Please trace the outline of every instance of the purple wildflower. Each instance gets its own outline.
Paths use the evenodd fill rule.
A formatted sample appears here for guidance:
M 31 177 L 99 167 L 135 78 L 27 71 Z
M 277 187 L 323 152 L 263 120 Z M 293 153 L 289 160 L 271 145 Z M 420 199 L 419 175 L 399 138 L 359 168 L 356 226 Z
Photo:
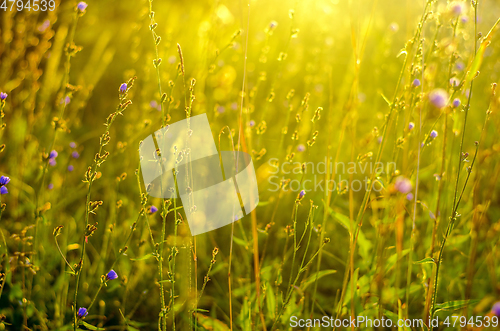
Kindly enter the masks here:
M 58 155 L 57 151 L 53 150 L 52 150 L 49 155 L 49 158 L 56 158 Z
M 125 93 L 127 89 L 127 85 L 128 84 L 125 83 L 121 84 L 119 89 L 120 93 Z
M 78 159 L 80 155 L 79 154 L 77 151 L 74 151 L 71 155 L 72 157 L 76 159 L 77 157 Z
M 410 122 L 408 126 L 408 128 L 410 131 L 414 129 L 415 125 L 413 122 Z
M 1 176 L 0 179 L 0 194 L 7 194 L 8 192 L 8 190 L 6 186 L 4 185 L 6 185 L 10 182 L 10 178 L 6 176 Z
M 7 98 L 8 94 L 3 92 L 0 92 L 0 100 L 3 101 Z
M 465 10 L 465 7 L 463 2 L 459 1 L 455 1 L 451 3 L 450 2 L 449 8 L 450 12 L 455 15 L 457 16 L 462 14 Z
M 412 184 L 410 180 L 402 176 L 398 176 L 400 177 L 396 178 L 395 185 L 394 184 L 395 189 L 401 193 L 406 194 L 410 193 L 410 192 L 412 189 Z
M 249 126 L 251 127 L 255 126 L 255 121 L 254 120 L 250 120 L 249 122 Z
M 10 178 L 6 176 L 1 176 L 0 179 L 0 186 L 2 186 L 6 185 L 10 182 Z
M 448 101 L 448 94 L 445 90 L 441 89 L 434 89 L 429 95 L 429 99 L 431 103 L 432 104 L 437 108 L 441 108 L 445 107 Z
M 438 136 L 438 134 L 436 130 L 432 130 L 430 134 L 430 136 L 433 140 L 434 139 Z
M 150 213 L 152 214 L 158 211 L 158 208 L 156 206 L 152 205 L 150 208 Z
M 304 144 L 300 144 L 297 146 L 297 150 L 300 152 L 306 151 L 305 150 L 305 146 Z
M 82 1 L 78 3 L 77 8 L 79 11 L 83 13 L 86 9 L 88 5 L 84 2 Z
M 220 104 L 217 108 L 218 113 L 220 113 L 220 114 L 224 113 L 225 109 L 225 108 L 224 106 L 220 106 Z
M 56 162 L 55 158 L 50 158 L 48 162 L 50 164 L 48 165 L 54 166 L 58 163 Z
M 76 143 L 74 142 L 70 142 L 69 146 L 72 148 L 75 148 L 76 147 Z
M 461 103 L 460 99 L 457 98 L 453 100 L 452 104 L 454 108 L 455 108 L 459 107 Z
M 417 87 L 421 85 L 421 83 L 419 79 L 414 79 L 413 84 L 412 82 L 413 87 Z
M 43 33 L 44 32 L 50 27 L 50 20 L 46 19 L 48 20 L 45 20 L 40 26 L 39 25 L 37 29 L 38 31 Z
M 118 277 L 117 273 L 113 270 L 111 270 L 107 273 L 106 278 L 106 280 L 113 280 L 118 278 Z
M 496 316 L 500 316 L 500 301 L 496 302 L 492 307 L 492 308 L 491 312 Z
M 159 104 L 154 100 L 153 99 L 150 103 L 150 107 L 158 110 L 159 112 L 161 109 L 161 105 Z
M 305 190 L 301 190 L 299 194 L 299 199 L 302 199 L 305 195 L 306 194 Z
M 460 84 L 460 80 L 458 78 L 454 77 L 452 77 L 449 81 L 450 85 L 453 87 L 458 87 Z
M 412 193 L 411 192 L 407 194 L 406 198 L 407 200 L 412 201 L 414 197 Z
M 48 185 L 48 189 L 51 190 L 53 189 L 54 185 L 55 184 L 51 183 Z
M 74 166 L 73 165 L 69 165 L 67 169 L 68 171 L 72 172 L 74 170 Z
M 77 313 L 77 317 L 82 319 L 86 317 L 88 314 L 88 312 L 86 308 L 81 307 L 81 308 L 78 309 Z

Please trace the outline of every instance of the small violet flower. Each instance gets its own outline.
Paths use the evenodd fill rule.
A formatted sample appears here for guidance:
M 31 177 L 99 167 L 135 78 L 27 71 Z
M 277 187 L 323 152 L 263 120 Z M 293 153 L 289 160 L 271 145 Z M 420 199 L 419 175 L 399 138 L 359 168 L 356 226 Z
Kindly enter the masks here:
M 74 170 L 74 166 L 73 165 L 69 165 L 67 169 L 68 171 L 72 172 Z
M 86 308 L 81 307 L 81 308 L 78 309 L 77 313 L 77 317 L 81 319 L 85 318 L 88 314 L 88 312 Z
M 0 179 L 0 186 L 4 186 L 8 184 L 10 182 L 10 178 L 5 176 L 1 176 Z
M 125 83 L 121 84 L 119 89 L 120 93 L 125 93 L 127 89 L 127 85 L 128 84 Z
M 402 176 L 399 176 L 396 180 L 394 185 L 395 189 L 401 193 L 406 194 L 410 193 L 410 192 L 412 189 L 412 184 L 410 180 Z
M 117 273 L 113 270 L 111 270 L 107 273 L 106 278 L 106 280 L 113 280 L 118 278 L 118 277 Z
M 80 156 L 78 152 L 74 151 L 75 152 L 72 152 L 71 156 L 74 158 L 79 158 L 79 156 Z
M 299 194 L 299 199 L 302 199 L 305 195 L 306 194 L 305 190 L 301 190 Z
M 412 82 L 413 87 L 417 87 L 421 85 L 421 83 L 419 79 L 414 79 L 413 84 Z
M 297 150 L 300 152 L 306 151 L 304 150 L 306 149 L 304 144 L 300 144 L 297 146 Z
M 450 79 L 449 82 L 452 87 L 458 87 L 460 84 L 460 80 L 458 78 L 454 77 Z
M 76 147 L 76 143 L 74 142 L 70 142 L 69 146 L 72 148 L 75 148 Z
M 455 108 L 459 107 L 461 103 L 460 99 L 457 98 L 453 100 L 452 104 L 454 108 Z
M 78 11 L 83 12 L 81 13 L 85 12 L 86 9 L 88 5 L 84 2 L 82 1 L 78 3 L 77 7 Z
M 465 10 L 465 6 L 463 2 L 459 1 L 453 1 L 449 6 L 449 11 L 453 14 L 457 16 L 461 15 Z
M 52 150 L 49 155 L 49 162 L 48 160 L 49 165 L 54 166 L 56 165 L 56 159 L 58 155 L 57 151 L 53 150 Z
M 410 122 L 408 126 L 408 128 L 410 131 L 414 129 L 415 125 L 413 122 Z
M 249 122 L 249 126 L 251 127 L 255 126 L 255 121 L 254 120 L 250 120 Z
M 156 206 L 152 205 L 150 208 L 150 213 L 152 214 L 158 211 L 158 208 Z
M 429 95 L 429 99 L 432 105 L 433 105 L 437 108 L 442 108 L 446 106 L 448 101 L 448 94 L 445 90 L 441 89 L 434 89 Z
M 438 135 L 437 131 L 433 130 L 432 130 L 430 134 L 430 137 L 433 139 L 435 139 Z
M 500 301 L 499 301 L 495 303 L 492 308 L 491 312 L 496 316 L 500 316 Z
M 52 190 L 54 186 L 51 182 L 48 186 L 48 189 L 51 190 Z
M 3 101 L 7 98 L 8 94 L 3 92 L 0 92 L 0 100 Z

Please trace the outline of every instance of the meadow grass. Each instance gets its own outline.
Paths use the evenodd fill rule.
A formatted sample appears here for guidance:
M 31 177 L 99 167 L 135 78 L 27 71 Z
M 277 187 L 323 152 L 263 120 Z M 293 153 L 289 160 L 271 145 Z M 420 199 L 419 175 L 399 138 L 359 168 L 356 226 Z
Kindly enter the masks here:
M 56 1 L 56 11 L 0 11 L 0 194 L 0 330 L 317 330 L 318 326 L 292 326 L 292 319 L 350 318 L 421 319 L 425 325 L 399 328 L 403 330 L 481 329 L 468 322 L 500 315 L 499 252 L 497 246 L 500 235 L 498 184 L 500 169 L 498 132 L 500 100 L 496 92 L 500 69 L 499 3 L 491 0 L 469 1 L 426 0 L 420 1 L 202 1 L 184 2 L 147 0 L 109 2 Z M 138 148 L 141 141 L 159 129 L 177 121 L 206 113 L 219 151 L 244 151 L 253 157 L 259 191 L 259 206 L 239 221 L 207 233 L 192 237 L 185 212 L 197 208 L 191 196 L 185 207 L 173 194 L 168 200 L 150 196 L 143 181 Z M 193 171 L 188 164 L 185 178 L 175 176 L 175 181 L 193 187 Z M 385 329 L 366 325 L 358 327 L 328 327 L 332 329 Z M 176 160 L 192 157 L 184 151 L 176 151 Z M 458 325 L 448 326 L 445 318 L 458 318 Z M 428 323 L 439 317 L 439 327 Z

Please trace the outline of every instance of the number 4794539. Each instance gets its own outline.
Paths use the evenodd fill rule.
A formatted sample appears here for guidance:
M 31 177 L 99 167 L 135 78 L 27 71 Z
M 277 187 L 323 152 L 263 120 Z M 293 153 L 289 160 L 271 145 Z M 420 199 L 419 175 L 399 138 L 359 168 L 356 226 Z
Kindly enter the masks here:
M 25 3 L 21 0 L 0 0 L 2 1 L 0 9 L 4 11 L 10 10 L 9 11 L 17 10 L 15 11 L 21 11 L 25 10 L 32 11 L 45 11 L 49 10 L 51 11 L 55 10 L 55 5 L 56 5 L 54 0 L 29 0 Z

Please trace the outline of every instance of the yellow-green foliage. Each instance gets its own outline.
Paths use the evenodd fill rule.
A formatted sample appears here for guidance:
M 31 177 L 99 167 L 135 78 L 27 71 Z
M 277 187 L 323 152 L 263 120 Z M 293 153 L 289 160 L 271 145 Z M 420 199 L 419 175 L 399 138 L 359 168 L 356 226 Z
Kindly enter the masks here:
M 0 175 L 11 178 L 2 188 L 0 224 L 0 330 L 230 330 L 291 330 L 290 318 L 366 316 L 372 318 L 420 318 L 456 316 L 491 316 L 490 309 L 499 298 L 499 192 L 497 183 L 500 174 L 499 99 L 495 92 L 500 70 L 500 36 L 495 23 L 500 15 L 500 4 L 495 0 L 465 1 L 326 0 L 308 1 L 148 1 L 88 1 L 88 8 L 74 1 L 56 0 L 54 11 L 15 10 L 0 9 L 0 92 L 8 94 L 1 102 Z M 206 112 L 219 150 L 239 149 L 252 155 L 258 182 L 260 202 L 256 210 L 236 223 L 192 238 L 180 200 L 150 198 L 142 181 L 138 149 L 140 141 L 164 125 Z

